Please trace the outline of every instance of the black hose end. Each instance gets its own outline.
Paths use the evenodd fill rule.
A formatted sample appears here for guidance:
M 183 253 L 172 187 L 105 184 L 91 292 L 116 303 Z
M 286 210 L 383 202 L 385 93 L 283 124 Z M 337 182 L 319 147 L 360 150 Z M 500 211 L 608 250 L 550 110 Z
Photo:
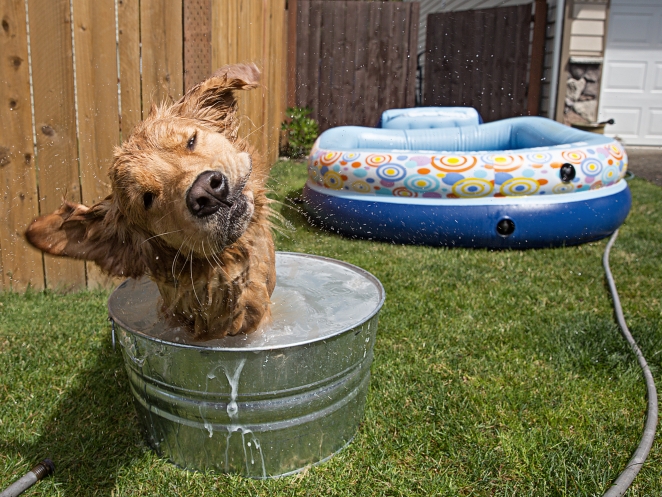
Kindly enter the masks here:
M 46 458 L 34 467 L 32 471 L 36 476 L 39 481 L 53 474 L 55 470 L 55 466 L 51 459 Z

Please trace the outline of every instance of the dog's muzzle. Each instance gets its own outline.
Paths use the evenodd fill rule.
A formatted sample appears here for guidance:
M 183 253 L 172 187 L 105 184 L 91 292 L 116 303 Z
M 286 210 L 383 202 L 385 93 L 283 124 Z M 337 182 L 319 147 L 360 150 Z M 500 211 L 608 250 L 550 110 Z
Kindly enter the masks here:
M 193 215 L 199 218 L 203 218 L 211 215 L 217 212 L 223 206 L 231 208 L 233 204 L 233 200 L 230 195 L 230 190 L 227 177 L 223 174 L 217 171 L 207 171 L 200 174 L 195 180 L 187 192 L 186 203 L 189 210 Z

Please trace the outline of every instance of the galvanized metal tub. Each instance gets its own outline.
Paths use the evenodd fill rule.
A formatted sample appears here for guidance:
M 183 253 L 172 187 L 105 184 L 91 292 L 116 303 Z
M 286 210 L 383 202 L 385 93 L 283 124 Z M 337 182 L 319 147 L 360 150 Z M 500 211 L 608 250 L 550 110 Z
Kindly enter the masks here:
M 353 265 L 323 257 L 291 253 L 277 253 L 276 261 L 278 282 L 272 298 L 273 321 L 269 328 L 251 334 L 200 343 L 190 343 L 184 330 L 169 327 L 158 317 L 159 295 L 155 285 L 147 279 L 125 281 L 112 293 L 108 304 L 110 317 L 118 326 L 117 330 L 138 414 L 151 446 L 161 455 L 182 468 L 237 473 L 248 477 L 263 478 L 287 475 L 327 459 L 351 441 L 363 416 L 379 314 L 385 295 L 382 284 L 369 273 Z

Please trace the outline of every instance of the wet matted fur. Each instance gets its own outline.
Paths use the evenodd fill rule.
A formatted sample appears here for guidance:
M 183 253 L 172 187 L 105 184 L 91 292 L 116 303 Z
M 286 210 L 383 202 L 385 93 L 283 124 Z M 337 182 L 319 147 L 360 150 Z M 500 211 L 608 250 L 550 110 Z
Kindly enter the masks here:
M 197 339 L 204 340 L 253 331 L 270 317 L 270 298 L 276 282 L 274 248 L 269 219 L 270 211 L 265 189 L 269 168 L 261 156 L 237 135 L 238 123 L 234 91 L 258 87 L 259 71 L 253 63 L 222 67 L 210 78 L 192 88 L 176 104 L 153 107 L 148 117 L 134 128 L 129 137 L 115 152 L 110 172 L 112 194 L 92 207 L 66 202 L 55 212 L 38 218 L 27 228 L 26 237 L 32 245 L 51 254 L 93 261 L 110 275 L 137 278 L 146 274 L 156 282 L 163 300 L 162 313 L 187 326 Z

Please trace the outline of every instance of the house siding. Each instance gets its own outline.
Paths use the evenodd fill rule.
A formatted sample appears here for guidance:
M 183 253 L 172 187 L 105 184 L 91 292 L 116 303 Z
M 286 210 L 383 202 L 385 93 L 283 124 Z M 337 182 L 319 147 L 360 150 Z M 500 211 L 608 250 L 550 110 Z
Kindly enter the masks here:
M 570 24 L 570 56 L 584 56 L 603 57 L 604 53 L 604 38 L 606 30 L 607 11 L 608 5 L 607 0 L 599 0 L 588 2 L 574 2 L 572 6 L 572 16 Z
M 569 0 L 568 11 L 569 16 L 566 20 L 567 49 L 562 55 L 562 63 L 565 85 L 559 88 L 558 100 L 560 105 L 556 108 L 562 109 L 562 115 L 557 111 L 557 119 L 567 124 L 593 122 L 597 121 L 598 103 L 600 90 L 609 4 L 609 0 Z

